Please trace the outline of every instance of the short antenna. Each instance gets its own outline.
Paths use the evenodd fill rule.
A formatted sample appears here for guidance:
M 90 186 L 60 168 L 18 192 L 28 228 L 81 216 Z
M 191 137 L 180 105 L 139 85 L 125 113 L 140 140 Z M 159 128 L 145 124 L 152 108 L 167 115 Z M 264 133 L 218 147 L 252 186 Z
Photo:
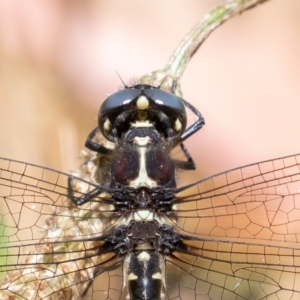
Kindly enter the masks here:
M 125 89 L 129 88 L 128 87 L 123 80 L 117 71 L 115 69 L 115 71 L 117 75 L 121 81 Z
M 168 74 L 164 77 L 163 78 L 161 82 L 157 87 L 159 89 L 160 89 L 162 85 L 166 80 L 168 78 L 169 74 Z

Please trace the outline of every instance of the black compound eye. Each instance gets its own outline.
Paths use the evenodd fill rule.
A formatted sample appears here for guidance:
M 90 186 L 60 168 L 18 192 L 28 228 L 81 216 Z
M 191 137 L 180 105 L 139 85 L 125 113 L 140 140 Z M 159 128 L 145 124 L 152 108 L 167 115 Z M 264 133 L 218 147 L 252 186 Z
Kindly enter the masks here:
M 117 92 L 109 96 L 103 103 L 100 108 L 98 115 L 98 126 L 103 136 L 109 140 L 114 142 L 113 138 L 110 134 L 110 130 L 116 126 L 113 122 L 116 118 L 131 102 L 133 100 L 142 94 L 142 90 L 138 89 L 126 89 Z M 106 124 L 108 119 L 111 124 Z
M 177 117 L 179 118 L 181 122 L 184 122 L 186 118 L 186 115 L 181 114 Z
M 186 111 L 184 106 L 183 101 L 179 96 L 157 88 L 152 88 L 154 89 L 148 89 L 144 91 L 145 95 L 149 98 L 153 99 L 156 104 L 159 105 L 161 110 L 166 112 L 168 116 L 169 116 L 176 120 L 178 118 L 181 123 L 181 131 L 185 131 L 187 123 L 187 118 Z

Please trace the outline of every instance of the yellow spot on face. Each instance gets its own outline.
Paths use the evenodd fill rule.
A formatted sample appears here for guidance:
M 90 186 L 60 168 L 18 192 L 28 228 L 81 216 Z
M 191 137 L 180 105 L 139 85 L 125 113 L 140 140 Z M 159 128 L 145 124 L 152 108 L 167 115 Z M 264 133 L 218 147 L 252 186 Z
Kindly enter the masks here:
M 109 119 L 105 119 L 107 120 L 105 121 L 103 127 L 105 131 L 109 131 L 111 127 L 111 123 L 110 123 Z
M 144 96 L 140 96 L 138 99 L 136 104 L 138 109 L 140 110 L 144 110 L 148 108 L 149 107 L 149 103 L 148 99 Z
M 178 132 L 182 129 L 182 125 L 178 118 L 177 118 L 174 124 L 174 130 Z

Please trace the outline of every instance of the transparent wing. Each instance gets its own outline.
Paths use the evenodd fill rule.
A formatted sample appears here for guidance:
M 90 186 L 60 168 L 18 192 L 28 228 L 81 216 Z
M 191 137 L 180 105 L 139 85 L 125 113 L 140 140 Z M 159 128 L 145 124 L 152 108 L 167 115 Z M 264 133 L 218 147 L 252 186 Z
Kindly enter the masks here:
M 97 300 L 101 299 L 106 300 L 126 300 L 126 291 L 122 291 L 123 281 L 123 269 L 122 262 L 115 264 L 115 268 L 109 271 L 106 271 L 97 276 L 88 290 L 85 296 L 82 297 L 81 300 Z
M 189 233 L 206 236 L 228 237 L 244 239 L 264 240 L 277 242 L 300 242 L 300 154 L 249 165 L 216 175 L 200 182 L 179 195 L 176 203 L 173 208 L 173 219 L 177 226 Z
M 271 300 L 294 299 L 300 299 L 300 271 L 299 269 L 300 261 L 299 245 L 292 245 L 288 248 L 282 247 L 245 244 L 236 242 L 229 243 L 209 241 L 188 241 L 187 253 L 177 252 L 173 252 L 170 257 L 165 257 L 166 263 L 166 274 L 167 294 L 170 299 L 221 299 L 225 300 L 230 299 L 238 299 L 257 300 L 266 299 Z
M 79 295 L 85 291 L 90 284 L 92 278 L 96 275 L 110 271 L 122 261 L 105 248 L 105 242 L 100 239 L 117 221 L 119 216 L 110 203 L 106 195 L 102 195 L 79 207 L 72 204 L 68 197 L 71 187 L 68 187 L 68 175 L 49 169 L 6 159 L 0 159 L 0 281 L 0 299 L 70 299 L 71 295 Z M 95 186 L 76 178 L 73 182 L 72 191 L 76 197 L 96 188 Z
M 184 241 L 186 248 L 186 253 L 173 252 L 172 257 L 166 257 L 167 273 L 167 291 L 169 299 L 300 299 L 300 167 L 300 155 L 286 157 L 250 165 L 222 173 L 202 181 L 182 193 L 178 198 L 171 218 L 178 230 L 184 232 L 192 238 Z
M 169 216 L 179 230 L 191 236 L 184 241 L 186 253 L 174 252 L 166 259 L 166 299 L 299 299 L 299 266 L 299 230 L 299 156 L 293 156 L 247 166 L 223 173 L 200 182 L 180 195 L 174 208 L 174 214 Z M 1 200 L 1 266 L 2 278 L 0 296 L 4 299 L 67 299 L 86 290 L 92 278 L 99 274 L 84 299 L 122 299 L 122 260 L 111 253 L 105 253 L 101 239 L 92 239 L 102 235 L 117 222 L 118 216 L 105 197 L 99 197 L 81 207 L 73 207 L 68 200 L 68 188 L 66 184 L 69 175 L 26 164 L 7 160 L 1 160 L 0 190 Z M 79 191 L 83 193 L 95 187 L 78 179 L 79 184 L 85 187 Z

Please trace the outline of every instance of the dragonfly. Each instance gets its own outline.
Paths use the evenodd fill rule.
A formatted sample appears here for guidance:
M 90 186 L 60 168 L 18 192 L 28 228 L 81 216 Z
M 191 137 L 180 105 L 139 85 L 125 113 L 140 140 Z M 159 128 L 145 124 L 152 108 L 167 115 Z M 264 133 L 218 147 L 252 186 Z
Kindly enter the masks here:
M 77 176 L 22 162 L 0 158 L 0 299 L 18 299 L 34 300 L 46 299 L 130 300 L 251 299 L 300 299 L 300 154 L 278 158 L 237 168 L 181 186 L 177 185 L 177 173 L 195 169 L 195 164 L 184 142 L 204 126 L 204 119 L 200 112 L 185 100 L 156 86 L 136 83 L 112 94 L 103 102 L 98 115 L 98 125 L 87 137 L 86 146 L 93 154 L 82 166 Z M 170 153 L 177 148 L 183 153 L 184 159 L 175 159 Z M 188 127 L 187 108 L 196 116 L 196 120 Z

